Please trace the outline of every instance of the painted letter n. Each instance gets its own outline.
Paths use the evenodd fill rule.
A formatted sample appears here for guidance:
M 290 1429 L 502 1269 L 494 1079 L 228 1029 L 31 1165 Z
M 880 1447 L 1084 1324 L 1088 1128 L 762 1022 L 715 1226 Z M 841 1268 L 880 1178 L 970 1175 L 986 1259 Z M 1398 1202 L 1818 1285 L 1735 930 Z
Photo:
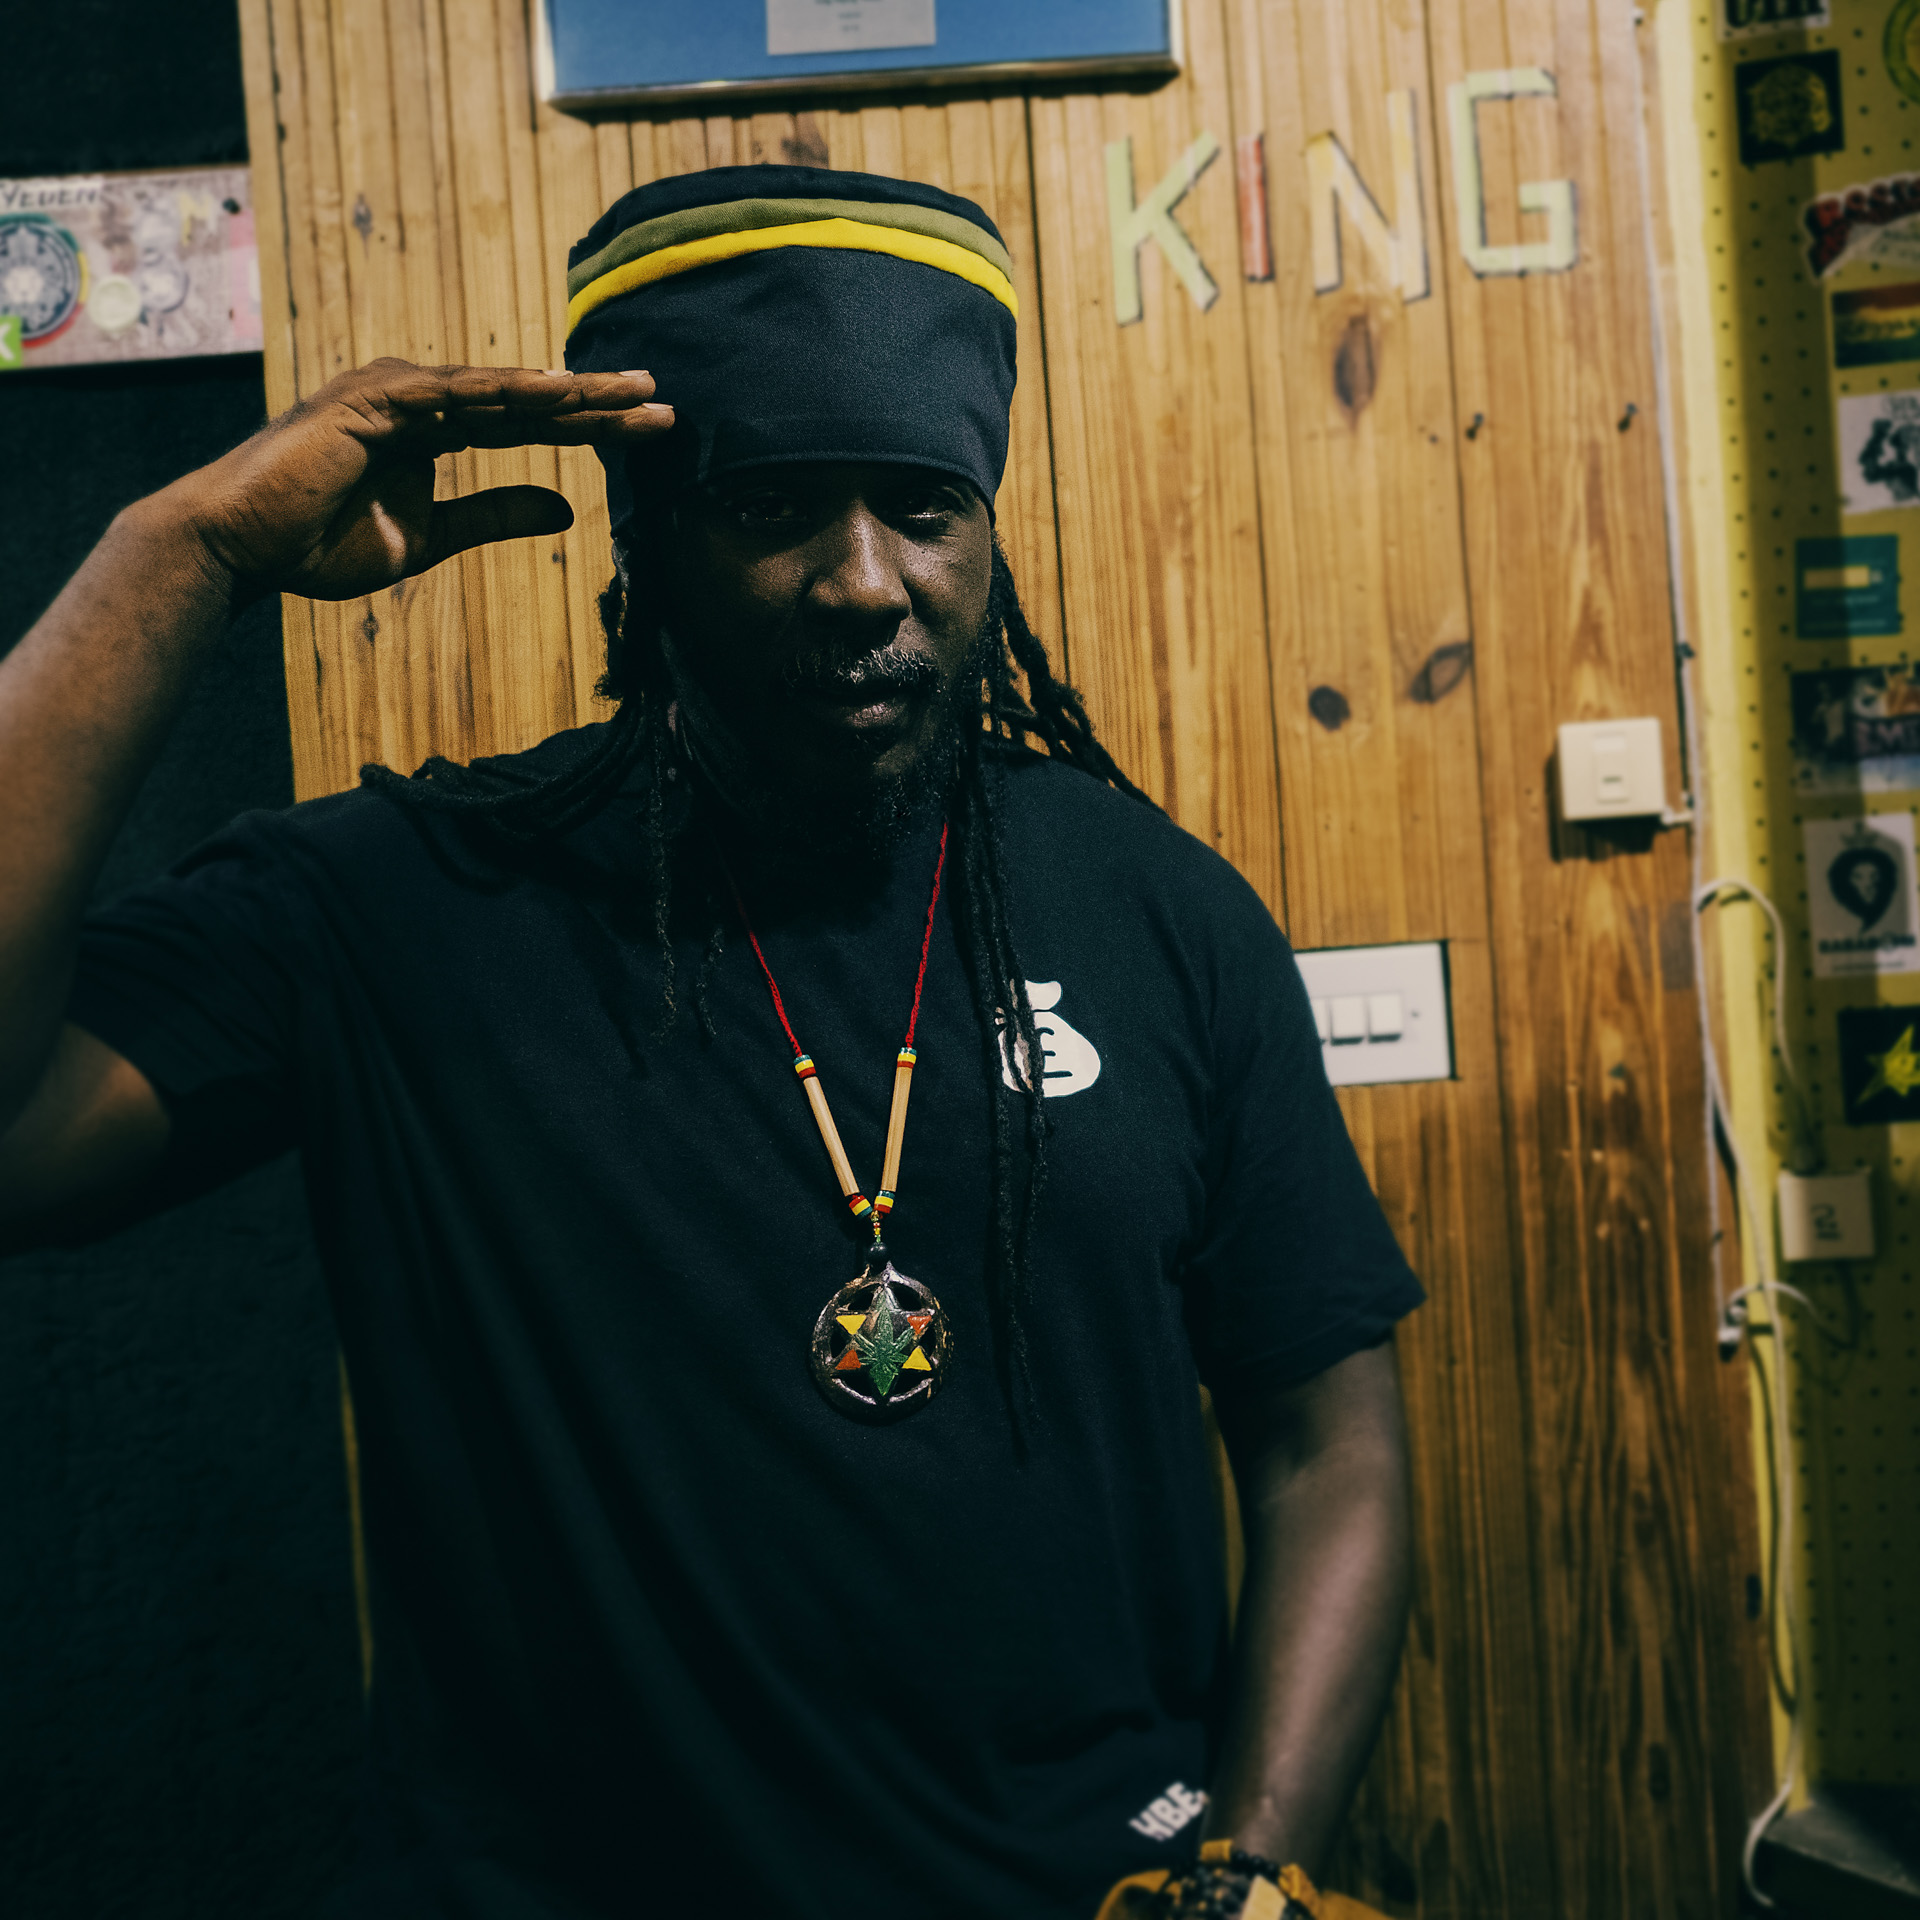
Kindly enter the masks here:
M 1218 298 L 1218 289 L 1185 231 L 1171 212 L 1221 150 L 1218 140 L 1209 132 L 1199 135 L 1143 200 L 1135 202 L 1131 136 L 1105 146 L 1105 159 L 1116 321 L 1123 326 L 1140 320 L 1144 314 L 1138 252 L 1148 239 L 1154 239 L 1197 305 L 1204 311 Z
M 1310 202 L 1313 283 L 1316 294 L 1336 290 L 1343 284 L 1342 216 L 1406 303 L 1422 299 L 1429 294 L 1429 270 L 1416 144 L 1413 92 L 1404 89 L 1387 94 L 1387 112 L 1395 197 L 1395 220 L 1391 227 L 1345 149 L 1331 131 L 1309 139 L 1306 149 Z

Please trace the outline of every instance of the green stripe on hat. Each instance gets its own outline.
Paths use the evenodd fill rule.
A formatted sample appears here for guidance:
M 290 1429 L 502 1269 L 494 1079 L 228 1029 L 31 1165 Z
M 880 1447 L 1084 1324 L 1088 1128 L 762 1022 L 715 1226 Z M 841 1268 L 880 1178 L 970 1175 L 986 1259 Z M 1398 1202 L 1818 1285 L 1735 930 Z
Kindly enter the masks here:
M 573 266 L 566 281 L 569 299 L 610 271 L 663 248 L 727 233 L 831 219 L 844 219 L 916 233 L 961 247 L 979 256 L 1011 281 L 1013 269 L 1008 251 L 983 228 L 961 217 L 914 204 L 820 198 L 742 199 L 663 215 L 625 229 L 597 253 Z

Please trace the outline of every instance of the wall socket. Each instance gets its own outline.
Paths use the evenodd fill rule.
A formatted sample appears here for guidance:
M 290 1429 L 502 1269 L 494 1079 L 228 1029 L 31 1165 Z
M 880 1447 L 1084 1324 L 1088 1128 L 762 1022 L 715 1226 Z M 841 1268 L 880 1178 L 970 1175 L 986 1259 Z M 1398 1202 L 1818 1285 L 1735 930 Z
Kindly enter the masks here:
M 1560 817 L 1569 823 L 1601 819 L 1664 817 L 1667 809 L 1660 722 L 1657 718 L 1642 718 L 1561 724 L 1557 734 Z
M 1873 1259 L 1875 1250 L 1870 1167 L 1846 1173 L 1802 1176 L 1783 1169 L 1779 1175 L 1778 1198 L 1782 1258 L 1788 1262 Z

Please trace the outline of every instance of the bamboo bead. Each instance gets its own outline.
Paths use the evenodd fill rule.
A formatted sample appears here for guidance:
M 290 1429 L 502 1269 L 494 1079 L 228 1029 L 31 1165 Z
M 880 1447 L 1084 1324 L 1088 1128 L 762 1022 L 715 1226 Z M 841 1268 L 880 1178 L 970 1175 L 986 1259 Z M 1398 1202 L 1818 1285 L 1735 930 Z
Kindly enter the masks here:
M 860 1193 L 819 1081 L 817 1074 L 807 1074 L 802 1081 L 819 1130 L 844 1197 L 850 1200 Z
M 896 1192 L 900 1161 L 902 1153 L 910 1089 L 915 1059 L 909 1050 L 902 1050 L 898 1060 L 892 1098 L 881 1188 L 890 1194 Z

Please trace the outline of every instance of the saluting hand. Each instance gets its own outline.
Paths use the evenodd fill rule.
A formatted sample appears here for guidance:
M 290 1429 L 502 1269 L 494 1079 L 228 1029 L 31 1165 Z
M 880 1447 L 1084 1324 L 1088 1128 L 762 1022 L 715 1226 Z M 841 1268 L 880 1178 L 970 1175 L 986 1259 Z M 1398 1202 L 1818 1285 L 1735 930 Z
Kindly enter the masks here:
M 177 482 L 162 495 L 210 558 L 231 576 L 236 602 L 278 590 L 326 600 L 353 599 L 429 569 L 454 554 L 487 542 L 560 532 L 573 524 L 572 510 L 557 491 L 529 485 L 493 488 L 458 499 L 433 500 L 436 457 L 466 448 L 634 443 L 672 428 L 672 407 L 650 402 L 654 383 L 645 372 L 578 374 L 466 367 L 427 368 L 389 357 L 339 376 L 227 455 Z

